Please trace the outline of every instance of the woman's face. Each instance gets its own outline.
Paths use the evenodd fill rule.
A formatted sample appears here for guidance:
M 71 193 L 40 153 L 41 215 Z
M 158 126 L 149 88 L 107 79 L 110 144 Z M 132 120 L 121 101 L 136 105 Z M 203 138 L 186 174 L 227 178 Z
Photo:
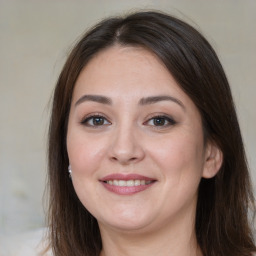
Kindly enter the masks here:
M 202 125 L 200 115 L 196 107 L 189 97 L 181 90 L 172 76 L 159 60 L 150 52 L 141 48 L 114 46 L 101 52 L 92 59 L 82 71 L 77 80 L 73 94 L 69 119 L 67 137 L 67 149 L 72 171 L 72 181 L 76 192 L 83 205 L 95 216 L 99 223 L 100 227 L 109 227 L 122 230 L 151 230 L 155 228 L 165 227 L 174 223 L 191 223 L 195 214 L 198 186 L 201 178 L 207 171 L 207 155 L 204 143 Z

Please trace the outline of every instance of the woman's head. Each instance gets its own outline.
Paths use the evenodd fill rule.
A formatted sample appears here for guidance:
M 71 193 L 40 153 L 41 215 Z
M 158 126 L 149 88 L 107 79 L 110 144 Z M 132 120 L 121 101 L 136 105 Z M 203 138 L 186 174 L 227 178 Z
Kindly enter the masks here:
M 84 206 L 98 221 L 100 227 L 107 225 L 124 230 L 137 230 L 151 232 L 167 227 L 167 223 L 174 229 L 173 221 L 177 225 L 178 220 L 186 223 L 187 229 L 194 230 L 194 224 L 190 219 L 194 219 L 197 197 L 197 189 L 202 177 L 213 177 L 219 169 L 222 161 L 222 155 L 219 149 L 211 143 L 205 142 L 200 114 L 193 102 L 180 88 L 170 73 L 156 56 L 147 50 L 136 47 L 115 45 L 100 52 L 89 62 L 81 72 L 76 82 L 72 98 L 67 131 L 67 148 L 69 160 L 72 171 L 72 181 L 77 195 Z
M 193 138 L 189 132 L 195 133 L 195 142 L 200 144 L 205 160 L 212 156 L 205 157 L 210 144 L 217 157 L 210 172 L 204 172 L 204 168 L 197 174 L 194 184 L 199 185 L 198 191 L 195 228 L 198 242 L 205 254 L 214 255 L 234 254 L 231 248 L 235 248 L 236 244 L 241 244 L 235 249 L 241 256 L 242 244 L 244 249 L 252 246 L 248 237 L 247 214 L 248 204 L 251 198 L 248 175 L 241 136 L 228 83 L 220 63 L 214 51 L 205 39 L 194 29 L 185 23 L 168 15 L 152 12 L 141 12 L 122 18 L 114 18 L 103 21 L 91 30 L 80 40 L 71 53 L 60 76 L 55 90 L 49 140 L 49 171 L 51 200 L 50 204 L 51 210 L 52 240 L 56 251 L 68 254 L 74 246 L 77 251 L 77 255 L 82 254 L 82 248 L 87 248 L 87 253 L 96 253 L 100 250 L 101 242 L 97 221 L 83 206 L 84 195 L 79 190 L 78 182 L 74 176 L 75 191 L 67 173 L 69 162 L 79 169 L 76 162 L 79 148 L 74 148 L 72 143 L 77 138 L 72 135 L 72 122 L 74 105 L 85 93 L 80 84 L 90 81 L 89 94 L 98 94 L 100 88 L 92 86 L 94 80 L 98 81 L 96 75 L 98 67 L 107 67 L 105 58 L 110 58 L 109 66 L 120 57 L 122 66 L 141 57 L 145 59 L 142 65 L 141 73 L 138 63 L 134 64 L 141 78 L 144 73 L 145 61 L 154 62 L 155 68 L 152 73 L 148 72 L 149 77 L 154 76 L 154 70 L 158 69 L 155 76 L 156 82 L 156 88 L 150 79 L 146 89 L 146 83 L 139 83 L 137 87 L 144 86 L 140 92 L 140 99 L 151 96 L 146 94 L 155 90 L 153 96 L 159 96 L 156 89 L 159 88 L 162 96 L 163 86 L 156 77 L 162 74 L 171 79 L 170 89 L 178 92 L 175 105 L 179 105 L 180 98 L 186 103 L 186 107 L 190 106 L 189 111 L 194 108 L 195 119 L 190 121 L 191 129 L 187 129 L 189 138 Z M 138 146 L 133 153 L 137 155 L 133 159 L 141 158 L 144 153 Z M 120 67 L 119 71 L 126 71 L 133 66 L 129 64 L 126 69 Z M 123 90 L 122 85 L 116 85 L 115 89 Z M 107 86 L 102 89 L 104 96 L 108 90 Z M 163 154 L 168 154 L 162 142 Z M 179 108 L 173 115 L 181 110 L 183 106 L 173 106 Z M 133 100 L 136 93 L 129 93 Z M 143 140 L 143 136 L 139 137 L 139 131 L 136 138 Z M 94 61 L 93 72 L 89 71 Z M 196 150 L 189 143 L 188 148 Z M 119 102 L 120 111 L 124 106 Z M 160 119 L 153 121 L 162 122 L 162 115 Z M 226 248 L 221 246 L 224 240 Z M 93 121 L 87 117 L 86 122 Z M 152 117 L 146 120 L 152 122 Z M 103 122 L 99 118 L 96 122 Z M 91 142 L 95 134 L 90 137 Z M 98 75 L 102 75 L 101 69 Z M 110 90 L 113 93 L 113 85 Z M 104 122 L 110 121 L 104 118 Z M 187 152 L 185 147 L 183 152 Z

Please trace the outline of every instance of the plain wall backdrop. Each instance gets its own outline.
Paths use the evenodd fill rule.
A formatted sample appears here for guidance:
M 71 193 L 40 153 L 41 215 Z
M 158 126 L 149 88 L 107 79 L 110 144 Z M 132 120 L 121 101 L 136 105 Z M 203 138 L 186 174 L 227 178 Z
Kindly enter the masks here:
M 201 31 L 213 46 L 219 56 L 230 82 L 238 113 L 254 184 L 256 180 L 256 98 L 256 0 L 217 0 L 213 1 L 197 0 L 160 0 L 156 1 L 142 0 L 120 0 L 50 1 L 14 0 L 8 1 L 0 0 L 0 111 L 1 115 L 0 124 L 0 239 L 44 226 L 44 215 L 42 199 L 45 183 L 45 175 L 47 167 L 46 155 L 47 129 L 49 114 L 49 104 L 55 83 L 62 66 L 71 47 L 86 29 L 103 18 L 112 15 L 125 13 L 142 9 L 154 9 L 161 10 L 174 15 L 186 21 Z

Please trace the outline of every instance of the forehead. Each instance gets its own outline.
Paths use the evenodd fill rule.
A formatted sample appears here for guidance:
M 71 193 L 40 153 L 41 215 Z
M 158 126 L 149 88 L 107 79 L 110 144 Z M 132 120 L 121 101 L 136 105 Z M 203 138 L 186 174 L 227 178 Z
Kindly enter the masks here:
M 170 76 L 169 72 L 159 58 L 155 54 L 148 50 L 141 47 L 124 46 L 116 45 L 101 51 L 94 56 L 88 63 L 84 68 L 83 71 L 94 74 L 96 72 L 105 75 L 109 76 L 116 73 L 116 71 L 122 72 L 124 74 L 130 73 L 136 74 L 144 72 L 152 72 L 155 70 L 165 72 Z
M 91 93 L 97 93 L 98 90 L 112 92 L 114 91 L 119 92 L 128 93 L 132 90 L 140 91 L 141 90 L 145 93 L 150 90 L 153 93 L 157 93 L 160 89 L 164 93 L 170 92 L 170 88 L 180 91 L 180 87 L 175 80 L 169 71 L 157 56 L 153 53 L 141 47 L 126 47 L 115 45 L 100 52 L 90 60 L 81 72 L 76 82 L 75 89 L 75 93 L 83 90 L 85 94 L 88 90 Z

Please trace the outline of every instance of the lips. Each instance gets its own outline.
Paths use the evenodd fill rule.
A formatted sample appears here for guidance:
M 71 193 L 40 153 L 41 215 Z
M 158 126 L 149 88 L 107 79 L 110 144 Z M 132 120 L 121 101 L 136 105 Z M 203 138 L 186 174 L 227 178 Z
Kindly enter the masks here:
M 106 176 L 100 180 L 105 188 L 110 191 L 117 194 L 122 195 L 129 195 L 143 191 L 147 189 L 153 185 L 156 181 L 155 179 L 148 177 L 140 175 L 134 174 L 130 174 L 126 175 L 122 174 L 112 174 Z

